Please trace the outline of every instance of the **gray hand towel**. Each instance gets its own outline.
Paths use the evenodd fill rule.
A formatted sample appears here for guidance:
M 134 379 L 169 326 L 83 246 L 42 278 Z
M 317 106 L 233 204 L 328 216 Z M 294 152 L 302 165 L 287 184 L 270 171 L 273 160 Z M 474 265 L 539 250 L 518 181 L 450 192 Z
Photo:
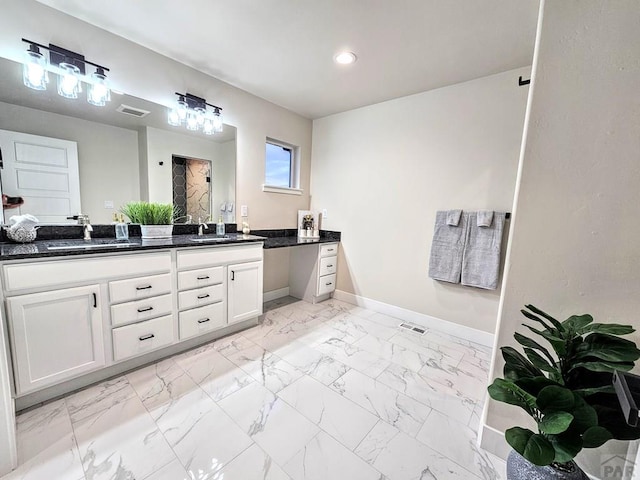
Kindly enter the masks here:
M 489 227 L 478 227 L 478 217 L 476 213 L 470 213 L 468 220 L 468 234 L 463 253 L 461 283 L 464 285 L 487 289 L 495 290 L 498 286 L 501 247 L 505 218 L 505 213 L 494 212 L 493 221 Z
M 477 216 L 477 226 L 482 227 L 490 227 L 492 223 L 494 215 L 494 211 L 489 211 L 483 210 L 485 211 L 478 211 Z
M 462 215 L 457 226 L 451 226 L 447 224 L 447 211 L 437 211 L 433 237 L 431 248 L 428 274 L 431 279 L 453 283 L 459 283 L 461 274 L 462 259 L 467 227 L 467 223 L 466 215 Z
M 450 210 L 446 212 L 447 216 L 446 223 L 450 226 L 458 226 L 461 218 L 462 210 Z

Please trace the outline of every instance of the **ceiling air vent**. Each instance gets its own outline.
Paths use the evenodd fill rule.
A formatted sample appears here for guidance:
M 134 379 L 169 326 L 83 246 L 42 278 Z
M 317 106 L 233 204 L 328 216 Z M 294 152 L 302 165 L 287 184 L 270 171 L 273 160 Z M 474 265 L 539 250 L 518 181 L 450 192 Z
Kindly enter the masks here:
M 121 113 L 139 118 L 147 116 L 151 112 L 137 108 L 123 104 L 122 104 L 115 110 Z

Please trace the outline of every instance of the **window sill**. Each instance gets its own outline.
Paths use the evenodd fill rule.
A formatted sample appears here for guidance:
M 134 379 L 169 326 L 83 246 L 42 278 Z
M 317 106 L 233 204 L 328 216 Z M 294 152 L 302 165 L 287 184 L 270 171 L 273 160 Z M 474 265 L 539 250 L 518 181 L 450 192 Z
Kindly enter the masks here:
M 267 185 L 262 185 L 262 191 L 264 192 L 284 194 L 293 195 L 302 195 L 303 191 L 302 189 L 293 188 Z

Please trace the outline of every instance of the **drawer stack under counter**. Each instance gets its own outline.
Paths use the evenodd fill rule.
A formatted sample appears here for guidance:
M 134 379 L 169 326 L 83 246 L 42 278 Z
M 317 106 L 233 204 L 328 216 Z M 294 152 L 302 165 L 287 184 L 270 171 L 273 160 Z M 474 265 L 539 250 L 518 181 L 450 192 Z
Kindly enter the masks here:
M 336 280 L 339 243 L 329 243 L 299 246 L 291 250 L 289 276 L 290 280 L 289 291 L 291 296 L 313 303 L 319 302 L 330 298 L 336 287 Z
M 171 274 L 167 272 L 162 274 L 113 281 L 109 282 L 109 289 L 112 331 L 114 361 L 119 361 L 132 357 L 172 344 L 174 340 L 173 303 Z
M 224 266 L 217 266 L 178 272 L 178 278 L 179 338 L 181 340 L 203 334 L 222 327 L 226 325 L 226 286 L 225 281 L 226 275 Z

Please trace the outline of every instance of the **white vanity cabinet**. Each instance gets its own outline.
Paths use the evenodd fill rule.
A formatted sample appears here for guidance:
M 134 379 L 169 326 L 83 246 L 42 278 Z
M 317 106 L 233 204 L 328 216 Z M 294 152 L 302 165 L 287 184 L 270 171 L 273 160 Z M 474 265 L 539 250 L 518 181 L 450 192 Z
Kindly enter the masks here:
M 263 291 L 263 255 L 262 244 L 223 246 L 206 249 L 183 250 L 177 252 L 179 323 L 179 335 L 181 340 L 203 334 L 228 325 L 257 317 L 262 313 Z
M 312 303 L 316 303 L 330 298 L 336 287 L 338 243 L 331 243 L 315 244 L 299 246 L 291 250 L 290 259 L 290 295 Z
M 80 287 L 49 291 L 7 298 L 7 307 L 14 359 L 14 369 L 17 392 L 22 395 L 106 366 L 104 349 L 100 290 L 98 284 Z

